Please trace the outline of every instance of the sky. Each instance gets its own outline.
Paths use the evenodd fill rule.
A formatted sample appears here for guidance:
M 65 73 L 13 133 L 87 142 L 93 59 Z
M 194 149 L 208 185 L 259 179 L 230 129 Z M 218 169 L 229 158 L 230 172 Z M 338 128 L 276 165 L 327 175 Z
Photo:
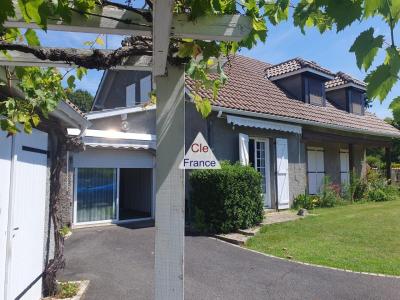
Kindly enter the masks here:
M 305 59 L 312 60 L 334 72 L 342 71 L 359 79 L 365 79 L 366 73 L 358 69 L 354 54 L 349 52 L 349 50 L 354 41 L 361 32 L 372 27 L 375 29 L 375 34 L 381 34 L 389 38 L 389 27 L 379 19 L 374 19 L 366 22 L 354 24 L 341 32 L 331 31 L 321 34 L 315 29 L 307 29 L 304 36 L 298 27 L 294 27 L 291 19 L 276 26 L 269 25 L 268 30 L 268 36 L 265 44 L 261 43 L 251 50 L 243 50 L 239 53 L 244 55 L 274 64 L 296 57 L 301 57 Z M 43 46 L 50 46 L 79 48 L 86 47 L 82 44 L 86 41 L 94 41 L 97 35 L 89 34 L 61 32 L 48 31 L 50 32 L 38 32 Z M 376 100 L 369 110 L 381 118 L 389 117 L 392 115 L 388 107 L 391 100 L 400 94 L 400 82 L 398 82 L 383 103 Z M 82 88 L 87 90 L 95 96 L 103 71 L 89 70 L 88 75 L 81 81 L 76 82 L 78 88 Z M 102 37 L 106 44 L 104 47 L 97 46 L 97 48 L 105 48 L 114 49 L 120 46 L 121 37 L 108 35 L 107 38 Z M 378 54 L 376 61 L 379 63 L 383 61 L 384 57 L 383 51 Z M 400 30 L 394 34 L 399 37 Z

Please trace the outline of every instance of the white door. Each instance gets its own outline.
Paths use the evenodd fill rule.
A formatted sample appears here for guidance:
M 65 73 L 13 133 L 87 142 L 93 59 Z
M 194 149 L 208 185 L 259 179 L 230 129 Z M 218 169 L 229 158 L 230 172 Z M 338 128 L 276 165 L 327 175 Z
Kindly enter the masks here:
M 257 171 L 262 175 L 262 190 L 264 202 L 264 207 L 271 207 L 270 179 L 269 148 L 269 139 L 254 139 L 254 166 Z
M 341 182 L 342 186 L 344 186 L 348 184 L 350 180 L 349 161 L 349 151 L 346 149 L 341 149 L 340 152 L 340 168 Z
M 308 193 L 314 195 L 319 193 L 322 186 L 325 174 L 324 165 L 324 155 L 323 148 L 318 148 L 308 148 L 307 155 L 308 180 Z
M 9 251 L 7 255 L 7 284 L 6 299 L 20 299 L 33 300 L 40 299 L 42 286 L 41 281 L 41 277 L 44 267 L 44 241 L 46 201 L 47 171 L 47 134 L 37 130 L 33 130 L 32 134 L 28 135 L 19 132 L 14 139 L 13 167 L 11 180 L 10 223 L 9 221 L 8 235 Z
M 5 132 L 0 130 L 0 299 L 2 299 L 5 292 L 4 286 L 5 280 L 6 259 L 8 218 L 9 191 L 10 185 L 11 157 L 12 141 L 11 137 L 7 138 Z
M 289 198 L 289 176 L 288 171 L 289 173 L 288 156 L 288 144 L 287 139 L 277 138 L 276 141 L 277 170 L 277 187 L 278 205 L 278 209 L 286 209 L 290 207 Z

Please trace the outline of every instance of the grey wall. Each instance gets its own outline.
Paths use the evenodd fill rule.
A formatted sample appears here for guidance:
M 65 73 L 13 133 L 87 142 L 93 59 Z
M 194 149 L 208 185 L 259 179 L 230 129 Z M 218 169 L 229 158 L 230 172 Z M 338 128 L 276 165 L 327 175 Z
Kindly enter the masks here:
M 302 79 L 302 75 L 298 74 L 293 76 L 282 79 L 276 81 L 277 85 L 294 97 L 299 100 L 303 100 L 303 94 Z
M 140 133 L 155 134 L 155 127 L 156 123 L 155 110 L 149 110 L 147 111 L 137 112 L 128 114 L 126 122 L 127 121 L 129 125 L 129 130 L 126 132 Z M 103 130 L 109 130 L 122 131 L 121 128 L 122 120 L 121 116 L 115 116 L 101 119 L 95 119 L 90 121 L 92 124 L 90 129 Z
M 205 120 L 202 119 L 199 113 L 195 110 L 194 105 L 190 103 L 186 103 L 186 152 L 200 130 L 208 142 L 214 154 L 218 160 L 227 160 L 234 162 L 239 161 L 239 133 L 247 134 L 251 137 L 266 138 L 270 138 L 270 176 L 271 196 L 273 208 L 275 207 L 276 195 L 276 184 L 275 167 L 276 163 L 275 146 L 275 138 L 288 138 L 289 178 L 289 188 L 291 201 L 299 194 L 304 193 L 306 188 L 306 172 L 304 144 L 300 142 L 300 135 L 270 130 L 236 126 L 228 125 L 226 118 L 218 118 L 215 111 Z M 187 186 L 189 186 L 188 181 L 188 176 L 186 176 Z M 188 192 L 186 197 L 189 197 Z
M 347 101 L 346 90 L 344 89 L 338 89 L 331 91 L 327 91 L 326 94 L 327 99 L 336 107 L 342 110 L 346 111 L 348 110 L 347 105 Z

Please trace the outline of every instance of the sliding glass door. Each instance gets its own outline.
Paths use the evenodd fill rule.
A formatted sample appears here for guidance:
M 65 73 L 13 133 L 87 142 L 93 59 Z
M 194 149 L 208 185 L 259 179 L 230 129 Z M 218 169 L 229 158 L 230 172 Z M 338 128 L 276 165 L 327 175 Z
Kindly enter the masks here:
M 76 223 L 110 220 L 113 220 L 117 218 L 116 214 L 117 200 L 117 170 L 113 168 L 76 168 L 77 175 L 76 196 Z

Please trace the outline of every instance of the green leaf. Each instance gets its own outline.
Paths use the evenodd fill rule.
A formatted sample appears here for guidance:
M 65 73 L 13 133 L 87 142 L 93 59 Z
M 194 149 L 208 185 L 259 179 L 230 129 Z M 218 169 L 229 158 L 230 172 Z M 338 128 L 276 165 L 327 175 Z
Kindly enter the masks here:
M 382 0 L 365 0 L 364 9 L 364 17 L 368 17 L 374 15 L 382 5 Z
M 32 124 L 29 122 L 25 122 L 24 125 L 24 132 L 28 134 L 32 133 Z
M 360 19 L 362 15 L 362 0 L 328 0 L 326 7 L 326 14 L 333 18 L 336 24 L 338 32 L 342 30 L 351 24 L 355 21 Z
M 38 37 L 35 31 L 36 30 L 31 29 L 27 29 L 24 35 L 28 44 L 28 45 L 33 46 L 39 46 L 40 44 L 39 38 Z
M 400 55 L 397 50 L 392 48 L 388 48 L 385 63 L 379 66 L 373 71 L 369 73 L 365 80 L 368 84 L 367 89 L 367 97 L 371 99 L 377 98 L 382 102 L 386 97 L 394 85 L 398 80 L 398 76 L 400 69 Z
M 361 69 L 368 70 L 371 66 L 378 51 L 383 46 L 384 37 L 381 35 L 374 37 L 374 29 L 370 28 L 359 35 L 354 42 L 349 51 L 355 53 L 356 58 L 357 62 L 357 66 Z
M 34 126 L 36 127 L 38 126 L 40 122 L 40 118 L 39 115 L 35 114 L 33 116 L 32 114 L 31 120 Z
M 98 36 L 95 40 L 95 44 L 96 43 L 101 46 L 104 46 L 105 44 L 103 39 L 99 36 L 99 38 Z
M 43 0 L 18 0 L 18 4 L 20 8 L 22 15 L 24 19 L 27 23 L 34 22 L 40 27 L 45 30 L 47 29 L 47 18 L 49 15 L 49 11 L 47 5 L 47 3 Z
M 83 67 L 78 67 L 76 70 L 76 74 L 79 80 L 83 80 L 82 79 L 87 73 L 87 69 Z
M 74 89 L 75 87 L 75 77 L 76 76 L 72 75 L 68 77 L 67 82 L 68 86 L 70 89 Z
M 12 0 L 0 0 L 0 29 L 4 29 L 2 28 L 2 24 L 9 18 L 7 17 L 15 17 L 15 12 Z
M 212 109 L 210 100 L 206 98 L 203 99 L 202 97 L 197 94 L 195 95 L 194 96 L 194 100 L 197 111 L 200 113 L 203 118 L 205 118 L 210 114 Z

